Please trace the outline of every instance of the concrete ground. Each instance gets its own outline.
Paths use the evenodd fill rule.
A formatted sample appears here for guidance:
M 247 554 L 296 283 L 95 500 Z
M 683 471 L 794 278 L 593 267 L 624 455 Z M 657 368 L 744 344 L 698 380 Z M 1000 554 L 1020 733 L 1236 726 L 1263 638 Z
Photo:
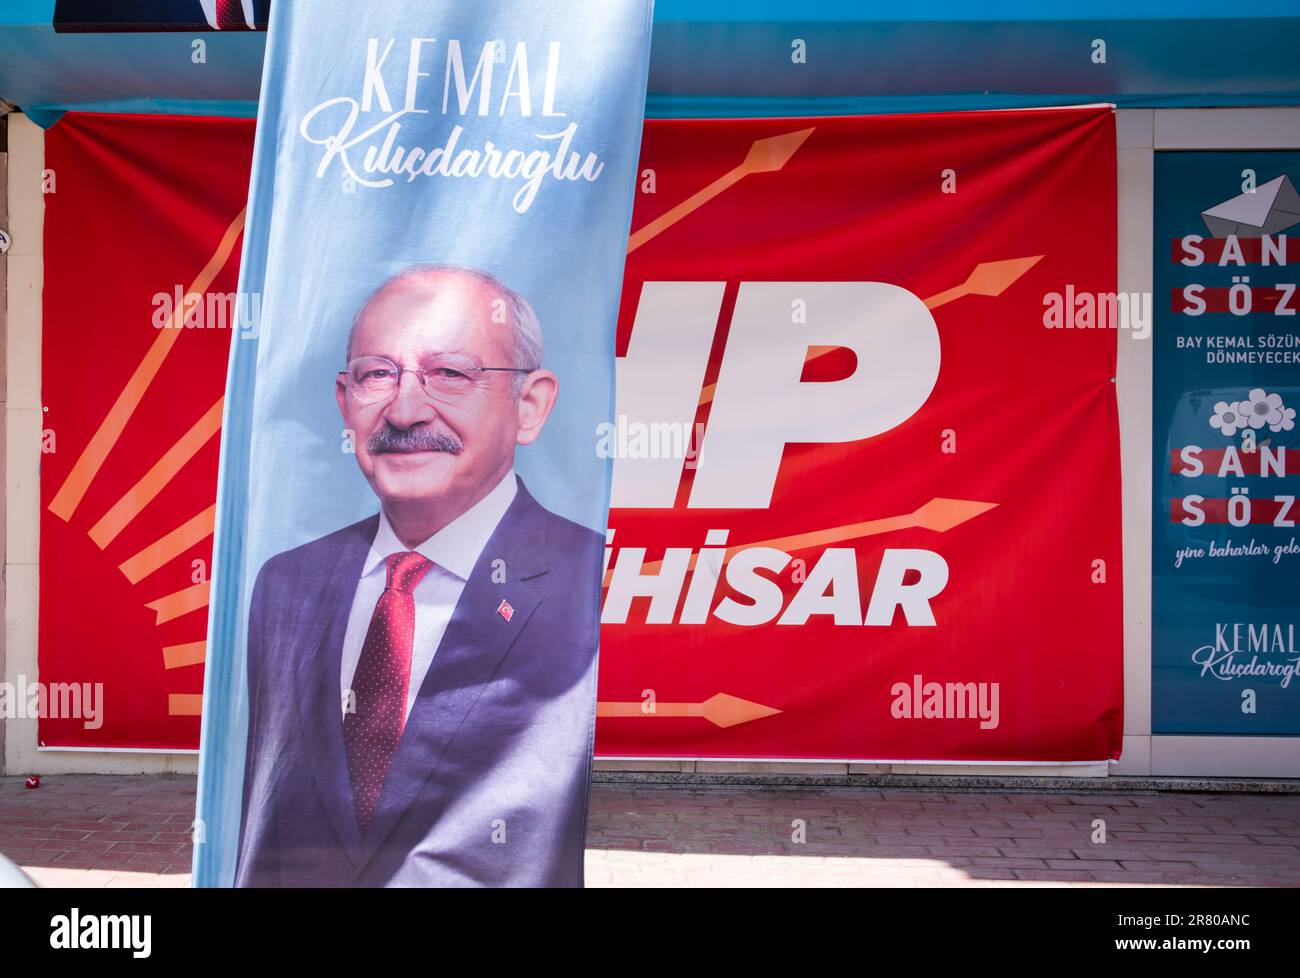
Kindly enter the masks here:
M 589 886 L 1010 886 L 1085 884 L 1231 886 L 1300 886 L 1300 794 L 1143 793 L 1114 790 L 1062 793 L 963 790 L 959 793 L 892 789 L 729 786 L 687 787 L 656 784 L 599 783 L 594 785 L 587 843 L 587 880 Z M 119 887 L 188 885 L 196 781 L 190 776 L 47 776 L 38 790 L 25 789 L 21 778 L 0 778 L 0 850 L 44 886 Z

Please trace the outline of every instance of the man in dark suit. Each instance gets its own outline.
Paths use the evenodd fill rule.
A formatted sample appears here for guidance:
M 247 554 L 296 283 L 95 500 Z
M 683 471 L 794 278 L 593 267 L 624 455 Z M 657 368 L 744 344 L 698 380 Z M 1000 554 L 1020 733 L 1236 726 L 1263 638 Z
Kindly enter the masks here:
M 363 306 L 355 320 L 335 392 L 362 471 L 381 502 L 381 513 L 266 561 L 255 584 L 248 623 L 248 739 L 236 884 L 241 886 L 580 885 L 593 736 L 602 540 L 600 536 L 539 506 L 512 470 L 515 447 L 535 441 L 555 401 L 559 381 L 541 366 L 541 331 L 529 303 L 484 272 L 448 266 L 421 266 L 390 278 Z
M 140 31 L 255 30 L 266 30 L 271 0 L 57 0 L 54 15 L 54 27 L 60 31 Z

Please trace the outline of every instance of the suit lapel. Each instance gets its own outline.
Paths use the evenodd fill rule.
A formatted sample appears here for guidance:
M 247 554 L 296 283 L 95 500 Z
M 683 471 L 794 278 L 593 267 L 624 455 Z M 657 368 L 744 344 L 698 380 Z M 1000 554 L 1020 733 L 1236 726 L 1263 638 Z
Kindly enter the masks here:
M 465 718 L 501 664 L 541 600 L 540 577 L 546 573 L 545 523 L 538 505 L 519 482 L 516 497 L 481 554 L 467 582 L 423 682 L 406 723 L 373 820 L 363 841 L 359 866 L 370 859 L 434 773 Z M 506 582 L 493 582 L 494 561 L 505 560 Z M 498 612 L 504 599 L 511 607 L 508 619 Z
M 378 526 L 377 516 L 358 524 L 356 533 L 347 538 L 334 565 L 321 567 L 315 594 L 319 596 L 316 604 L 309 598 L 303 603 L 307 613 L 302 625 L 307 638 L 299 647 L 305 653 L 298 666 L 298 689 L 295 694 L 302 726 L 303 746 L 317 783 L 322 808 L 347 857 L 354 863 L 361 841 L 348 769 L 343 733 L 340 669 L 347 623 L 363 565 Z

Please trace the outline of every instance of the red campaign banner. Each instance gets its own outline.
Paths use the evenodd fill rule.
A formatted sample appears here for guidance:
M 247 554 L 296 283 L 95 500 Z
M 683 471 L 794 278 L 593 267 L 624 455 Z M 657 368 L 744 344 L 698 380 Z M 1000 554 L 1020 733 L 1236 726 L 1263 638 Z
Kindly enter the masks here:
M 232 329 L 229 299 L 234 296 L 253 135 L 252 120 L 68 114 L 47 132 L 42 353 L 43 436 L 40 486 L 39 679 L 49 692 L 50 708 L 38 725 L 44 746 L 197 749 L 222 398 Z M 190 291 L 205 294 L 202 304 L 183 300 Z M 75 715 L 97 701 L 96 716 Z
M 825 119 L 652 121 L 646 126 L 619 328 L 619 413 L 609 444 L 616 461 L 601 649 L 597 753 L 606 757 L 1069 762 L 1118 758 L 1122 732 L 1122 605 L 1119 459 L 1115 377 L 1116 331 L 1044 327 L 1065 295 L 1105 295 L 1117 287 L 1114 118 L 1106 108 Z M 668 435 L 685 424 L 691 446 L 675 460 Z
M 1073 761 L 1118 757 L 1122 727 L 1122 591 L 1114 330 L 1044 328 L 1059 297 L 1114 293 L 1116 276 L 1115 145 L 1109 109 L 1072 109 L 827 119 L 650 121 L 646 126 L 620 320 L 618 417 L 596 446 L 616 459 L 597 720 L 599 757 Z M 39 735 L 46 746 L 197 748 L 220 406 L 229 344 L 244 324 L 221 324 L 225 296 L 233 296 L 253 131 L 252 121 L 69 114 L 46 134 L 46 160 L 58 190 L 47 195 L 43 360 L 46 443 L 41 475 L 40 680 L 104 686 L 101 721 L 44 718 Z M 205 293 L 198 311 L 181 303 L 188 292 Z

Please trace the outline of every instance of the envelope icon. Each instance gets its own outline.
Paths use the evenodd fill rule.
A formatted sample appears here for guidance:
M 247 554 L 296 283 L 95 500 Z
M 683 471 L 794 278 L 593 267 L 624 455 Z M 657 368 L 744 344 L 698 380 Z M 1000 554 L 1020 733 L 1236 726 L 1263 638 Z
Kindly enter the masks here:
M 1276 234 L 1300 222 L 1300 197 L 1287 174 L 1283 175 L 1256 187 L 1254 192 L 1243 193 L 1202 212 L 1201 216 L 1213 237 L 1218 238 L 1234 235 L 1241 237 L 1253 237 Z

